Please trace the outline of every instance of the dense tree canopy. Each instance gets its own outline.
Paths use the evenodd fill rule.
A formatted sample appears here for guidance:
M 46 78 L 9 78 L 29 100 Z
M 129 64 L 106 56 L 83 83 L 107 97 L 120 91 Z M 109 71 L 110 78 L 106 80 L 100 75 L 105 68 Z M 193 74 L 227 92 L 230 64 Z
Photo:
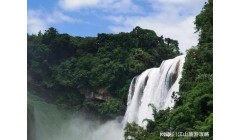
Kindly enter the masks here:
M 109 116 L 113 117 L 113 114 L 117 115 L 124 110 L 127 98 L 128 88 L 133 77 L 145 70 L 152 67 L 159 67 L 159 66 L 163 60 L 173 58 L 180 54 L 177 41 L 169 38 L 158 37 L 154 31 L 141 28 L 137 26 L 132 31 L 128 33 L 110 34 L 100 33 L 95 37 L 74 37 L 67 34 L 60 34 L 56 29 L 51 27 L 43 33 L 39 32 L 38 35 L 28 35 L 28 76 L 31 81 L 29 84 L 36 84 L 43 88 L 49 89 L 54 91 L 52 96 L 57 103 L 62 104 L 62 103 L 72 105 L 82 104 L 84 102 L 86 94 L 97 93 L 104 88 L 104 92 L 114 99 L 100 105 L 93 103 L 91 105 L 99 110 L 100 113 L 105 114 L 109 111 Z M 110 107 L 111 104 L 114 108 Z

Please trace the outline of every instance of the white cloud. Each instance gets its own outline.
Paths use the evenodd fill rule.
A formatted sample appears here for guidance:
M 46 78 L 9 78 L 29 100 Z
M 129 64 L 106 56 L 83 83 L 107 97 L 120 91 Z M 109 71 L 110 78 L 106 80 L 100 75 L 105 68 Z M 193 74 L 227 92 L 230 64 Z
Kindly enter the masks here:
M 62 8 L 66 10 L 73 10 L 81 8 L 95 5 L 99 4 L 100 0 L 60 0 L 59 3 Z
M 165 3 L 184 3 L 192 1 L 195 1 L 193 0 L 155 0 L 157 1 Z
M 71 17 L 66 15 L 59 11 L 54 11 L 53 13 L 47 14 L 47 13 L 40 10 L 28 10 L 28 33 L 32 34 L 32 33 L 36 34 L 37 33 L 41 30 L 42 32 L 48 28 L 49 24 L 54 23 L 61 23 L 65 22 L 72 23 L 78 23 L 83 22 L 82 20 L 74 18 Z
M 161 4 L 153 3 L 157 1 L 157 0 L 149 0 L 152 5 L 152 12 L 145 16 L 110 16 L 107 18 L 115 23 L 108 28 L 115 33 L 123 32 L 127 32 L 131 31 L 134 27 L 139 26 L 142 28 L 154 30 L 159 36 L 162 35 L 173 39 L 178 40 L 179 44 L 180 51 L 184 53 L 186 49 L 188 49 L 193 46 L 197 45 L 198 36 L 195 32 L 195 27 L 194 23 L 195 17 L 201 9 L 202 5 L 198 5 L 198 7 L 194 7 L 196 6 L 192 1 L 188 0 L 180 0 L 177 2 L 177 0 L 169 0 L 171 1 L 163 0 L 158 0 Z M 188 2 L 187 8 L 184 3 Z M 196 0 L 196 3 L 199 3 L 200 0 Z M 176 3 L 172 4 L 169 2 L 176 2 Z M 180 2 L 182 4 L 175 4 Z M 205 1 L 201 1 L 202 4 Z M 189 11 L 189 7 L 191 7 L 190 9 Z
M 147 0 L 152 6 L 155 10 L 161 10 L 162 8 L 169 7 L 173 9 L 175 8 L 183 10 L 182 11 L 182 12 L 186 12 L 193 13 L 199 12 L 199 9 L 202 8 L 203 5 L 205 1 L 208 1 L 206 0 Z
M 118 13 L 124 13 L 135 12 L 139 12 L 142 10 L 131 1 L 133 0 L 59 0 L 59 6 L 63 9 L 67 11 L 74 11 L 88 8 L 89 9 L 96 10 L 100 10 L 105 12 Z
M 103 7 L 103 9 L 107 9 L 108 12 L 115 13 L 138 13 L 142 12 L 142 9 L 138 6 L 131 1 L 133 0 L 112 0 L 112 2 L 108 4 L 105 4 Z
M 58 11 L 55 11 L 51 14 L 46 16 L 46 22 L 51 23 L 55 23 L 68 22 L 70 23 L 83 22 L 82 20 L 70 17 L 70 16 L 65 15 L 62 13 Z
M 120 23 L 124 21 L 125 19 L 125 17 L 121 15 L 119 16 L 109 16 L 105 17 L 105 19 L 110 20 L 116 23 Z
M 46 24 L 40 17 L 42 13 L 43 12 L 39 11 L 29 10 L 28 12 L 27 27 L 28 33 L 33 34 L 33 33 L 35 34 L 39 32 L 40 30 L 43 31 L 46 29 Z

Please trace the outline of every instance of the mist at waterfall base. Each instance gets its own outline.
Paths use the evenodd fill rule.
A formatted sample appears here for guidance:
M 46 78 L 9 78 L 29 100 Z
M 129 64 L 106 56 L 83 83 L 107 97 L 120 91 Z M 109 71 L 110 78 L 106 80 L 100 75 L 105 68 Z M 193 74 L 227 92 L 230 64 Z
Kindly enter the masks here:
M 28 140 L 114 140 L 112 139 L 119 140 L 123 140 L 123 128 L 121 123 L 117 120 L 108 121 L 104 124 L 100 121 L 87 116 L 89 114 L 81 113 L 76 114 L 72 112 L 62 109 L 55 105 L 47 103 L 42 99 L 34 95 L 28 94 L 28 105 L 30 109 L 33 108 L 33 124 L 29 123 L 31 130 L 28 130 Z
M 185 60 L 185 56 L 181 55 L 173 59 L 163 61 L 159 68 L 154 68 L 148 69 L 138 76 L 134 77 L 131 83 L 129 90 L 128 96 L 127 107 L 125 115 L 121 121 L 119 119 L 108 121 L 104 123 L 98 120 L 90 119 L 90 117 L 85 114 L 81 114 L 75 115 L 66 110 L 61 109 L 55 105 L 47 103 L 42 99 L 34 95 L 28 94 L 28 109 L 32 109 L 32 114 L 27 116 L 32 116 L 33 123 L 28 123 L 28 127 L 31 127 L 31 130 L 28 130 L 28 139 L 35 140 L 114 140 L 124 140 L 124 127 L 127 122 L 135 122 L 139 125 L 143 127 L 147 126 L 145 119 L 153 119 L 152 109 L 148 104 L 153 104 L 158 110 L 174 107 L 174 96 L 178 97 L 179 86 L 179 82 L 181 77 L 182 68 Z

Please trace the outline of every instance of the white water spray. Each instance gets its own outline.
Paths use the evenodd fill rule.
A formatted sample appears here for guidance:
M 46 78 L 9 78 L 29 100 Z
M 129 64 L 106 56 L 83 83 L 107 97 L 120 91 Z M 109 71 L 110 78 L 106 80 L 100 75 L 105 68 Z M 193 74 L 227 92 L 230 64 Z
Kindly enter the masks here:
M 89 119 L 92 117 L 86 116 L 88 114 L 82 113 L 75 115 L 69 111 L 61 109 L 55 105 L 47 103 L 41 98 L 30 94 L 28 94 L 28 107 L 31 111 L 27 112 L 32 114 L 31 121 L 28 122 L 29 127 L 28 134 L 28 140 L 114 140 L 123 140 L 123 136 L 124 134 L 122 125 L 119 121 L 115 120 L 110 121 L 103 123 L 95 119 Z

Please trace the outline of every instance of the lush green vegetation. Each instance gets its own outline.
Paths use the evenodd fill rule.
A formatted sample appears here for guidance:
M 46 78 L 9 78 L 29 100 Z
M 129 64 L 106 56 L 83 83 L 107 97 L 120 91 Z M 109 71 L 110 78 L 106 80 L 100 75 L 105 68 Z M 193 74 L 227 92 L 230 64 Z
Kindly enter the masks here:
M 183 76 L 180 82 L 180 98 L 176 101 L 176 105 L 173 109 L 163 110 L 157 111 L 153 106 L 153 110 L 154 121 L 148 120 L 148 124 L 146 130 L 139 128 L 135 123 L 131 124 L 127 124 L 125 131 L 125 138 L 130 137 L 130 139 L 141 140 L 149 140 L 172 139 L 213 139 L 213 72 L 213 2 L 214 1 L 210 0 L 206 3 L 201 12 L 196 18 L 195 23 L 196 27 L 196 31 L 199 32 L 199 42 L 197 46 L 192 48 L 187 51 L 186 60 L 184 65 Z M 209 137 L 194 137 L 190 138 L 186 137 L 169 137 L 160 137 L 160 132 L 209 132 Z
M 57 104 L 65 105 L 98 113 L 107 118 L 112 118 L 124 113 L 128 90 L 132 78 L 148 68 L 159 66 L 163 60 L 175 57 L 180 54 L 177 41 L 169 38 L 158 37 L 154 31 L 144 29 L 137 27 L 128 33 L 110 34 L 101 33 L 95 37 L 74 37 L 67 34 L 61 34 L 54 28 L 50 28 L 43 33 L 39 32 L 38 35 L 28 35 L 28 90 L 32 91 L 32 87 L 39 90 L 46 91 L 44 96 L 52 99 L 51 101 Z M 196 139 L 212 139 L 213 133 L 213 71 L 213 1 L 209 0 L 195 20 L 196 30 L 199 34 L 199 41 L 198 45 L 188 50 L 183 70 L 183 76 L 180 82 L 180 98 L 177 99 L 175 107 L 171 109 L 157 111 L 152 105 L 154 120 L 146 120 L 148 124 L 146 129 L 141 128 L 135 123 L 127 124 L 125 128 L 125 138 L 129 138 L 139 140 L 176 139 L 175 137 L 171 138 L 163 137 L 158 136 L 160 132 L 209 132 L 210 137 L 197 137 Z M 94 93 L 107 98 L 99 99 L 90 96 Z M 191 138 L 182 137 L 177 139 L 193 139 Z
M 144 29 L 137 27 L 128 33 L 110 34 L 101 33 L 96 36 L 98 37 L 74 37 L 67 34 L 61 34 L 54 28 L 50 28 L 43 33 L 39 32 L 38 35 L 28 35 L 28 77 L 29 91 L 32 84 L 41 89 L 46 89 L 45 97 L 50 98 L 54 102 L 58 104 L 65 104 L 69 106 L 77 106 L 80 108 L 84 107 L 89 110 L 94 110 L 99 113 L 111 118 L 124 113 L 128 90 L 132 78 L 148 68 L 155 67 L 159 67 L 162 61 L 166 59 L 173 58 L 180 54 L 177 41 L 169 38 L 158 37 L 154 31 Z M 109 97 L 105 103 L 101 100 L 89 100 L 88 96 L 91 96 L 93 93 L 104 96 Z M 94 99 L 93 97 L 89 98 Z

